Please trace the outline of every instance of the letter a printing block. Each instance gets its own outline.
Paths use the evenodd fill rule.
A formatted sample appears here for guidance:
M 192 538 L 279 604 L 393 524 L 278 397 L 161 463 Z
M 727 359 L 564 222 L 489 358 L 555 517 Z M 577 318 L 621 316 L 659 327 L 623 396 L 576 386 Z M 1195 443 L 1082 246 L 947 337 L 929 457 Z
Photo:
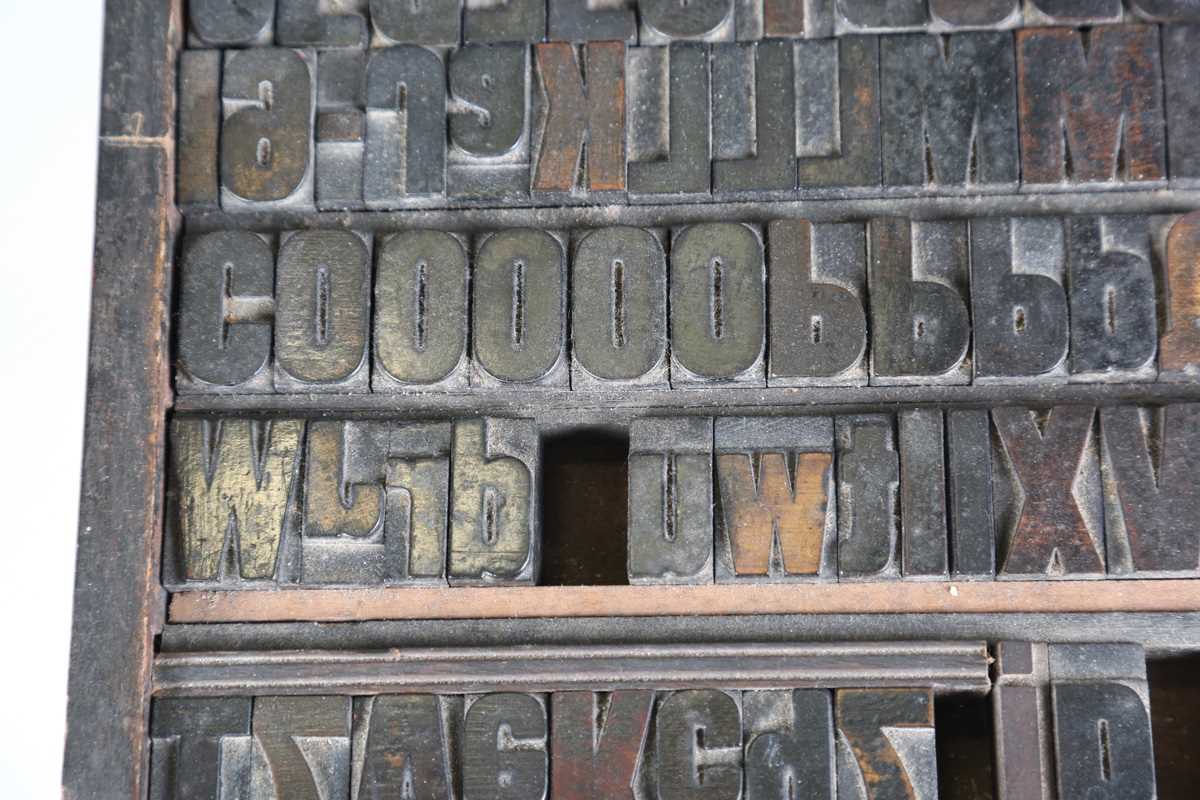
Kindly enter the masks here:
M 713 689 L 675 691 L 660 701 L 656 716 L 655 757 L 658 800 L 737 800 L 742 793 L 742 728 L 740 698 L 733 694 Z

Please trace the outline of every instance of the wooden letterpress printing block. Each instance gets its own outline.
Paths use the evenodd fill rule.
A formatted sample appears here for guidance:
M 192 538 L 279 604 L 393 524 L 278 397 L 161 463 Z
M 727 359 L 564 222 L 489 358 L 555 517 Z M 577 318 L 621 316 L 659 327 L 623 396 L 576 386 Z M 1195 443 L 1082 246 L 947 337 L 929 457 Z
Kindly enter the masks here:
M 925 4 L 922 0 L 902 0 L 882 4 L 873 0 L 836 0 L 835 9 L 835 25 L 839 33 L 892 31 L 902 30 L 919 31 L 927 25 L 928 19 Z
M 276 271 L 275 363 L 274 379 L 276 391 L 312 393 L 352 393 L 369 391 L 369 367 L 368 350 L 370 323 L 371 255 L 369 243 L 356 233 L 343 230 L 306 230 L 284 235 L 281 239 Z
M 634 800 L 635 788 L 641 768 L 655 696 L 651 690 L 619 690 L 604 694 L 580 691 L 558 692 L 551 695 L 550 772 L 551 800 L 592 800 L 599 797 L 608 800 Z
M 713 489 L 712 470 L 713 422 L 709 417 L 636 419 L 630 426 L 628 535 L 628 576 L 631 583 L 711 583 L 713 579 Z
M 1200 14 L 1200 8 L 1190 2 L 1181 4 L 1181 9 L 1190 8 L 1191 24 L 1170 25 L 1161 29 L 1165 86 L 1166 126 L 1170 133 L 1167 142 L 1167 160 L 1171 184 L 1183 188 L 1193 188 L 1200 184 L 1200 88 L 1194 74 L 1194 55 L 1200 44 Z M 1134 7 L 1150 5 L 1150 0 L 1133 3 Z
M 432 50 L 413 45 L 399 45 L 373 51 L 368 61 L 366 80 L 366 140 L 363 183 L 365 205 L 370 209 L 387 209 L 436 200 L 446 192 L 446 76 L 442 60 Z
M 1196 490 L 1200 466 L 1200 404 L 1174 404 L 1164 408 L 1110 407 L 1101 409 L 1102 473 L 1104 477 L 1107 558 L 1110 573 L 1138 577 L 1200 575 L 1200 540 L 1195 527 L 1200 515 L 1200 494 Z
M 1003 32 L 958 33 L 942 41 L 933 36 L 892 35 L 880 38 L 881 107 L 883 180 L 886 185 L 913 187 L 935 191 L 995 191 L 1016 189 L 1019 176 L 1014 54 L 1011 35 Z
M 487 418 L 455 423 L 453 432 L 451 510 L 448 576 L 452 584 L 536 584 L 540 569 L 540 444 L 536 426 L 531 420 Z
M 181 52 L 179 62 L 179 115 L 177 149 L 176 204 L 181 207 L 215 209 L 219 203 L 219 136 L 221 109 L 220 86 L 221 54 L 214 50 Z
M 277 577 L 280 550 L 294 505 L 293 485 L 297 480 L 304 423 L 296 420 L 253 422 L 246 420 L 205 420 L 185 418 L 171 422 L 171 479 L 173 515 L 167 537 L 164 582 L 169 588 L 193 581 L 214 582 L 221 580 L 267 580 Z
M 219 47 L 269 44 L 272 38 L 276 3 L 272 0 L 245 0 L 236 4 L 223 0 L 192 0 L 187 4 L 188 16 L 187 33 L 190 46 L 206 46 Z
M 1048 658 L 1046 645 L 1041 643 L 1002 641 L 997 644 L 992 702 L 996 770 L 997 800 L 1051 800 L 1054 796 L 1053 732 L 1051 726 Z
M 448 170 L 448 192 L 453 195 L 473 198 L 488 197 L 512 200 L 527 197 L 529 184 L 529 87 L 530 81 L 528 47 L 523 44 L 468 44 L 449 55 L 448 76 L 450 99 Z
M 704 41 L 708 42 L 733 41 L 735 33 L 735 0 L 697 0 L 682 9 L 677 2 L 669 0 L 639 0 L 638 7 L 640 28 L 638 41 L 645 45 L 658 45 L 681 41 Z
M 903 410 L 897 415 L 899 426 L 901 538 L 901 574 L 906 578 L 947 579 L 949 567 L 948 534 L 946 512 L 945 450 L 944 423 L 942 410 L 934 408 Z
M 834 800 L 836 788 L 836 758 L 831 693 L 820 689 L 786 691 L 747 691 L 742 694 L 745 753 L 745 800 L 790 800 L 795 797 L 813 800 Z
M 459 43 L 463 0 L 423 0 L 415 4 L 408 0 L 370 0 L 370 19 L 372 30 L 372 46 L 387 46 L 397 44 L 415 44 L 427 46 L 454 46 Z
M 547 721 L 544 700 L 541 696 L 516 693 L 495 693 L 468 700 L 461 744 L 462 786 L 463 800 L 545 800 L 548 784 Z
M 739 696 L 715 689 L 696 689 L 670 693 L 659 702 L 656 715 L 655 756 L 657 800 L 739 800 L 742 787 L 742 722 Z
M 1056 218 L 973 219 L 970 223 L 972 320 L 974 328 L 973 366 L 975 383 L 998 383 L 1063 380 L 1068 349 L 1068 303 L 1063 285 L 1066 261 L 1063 222 Z
M 359 776 L 354 800 L 373 800 L 386 798 L 419 797 L 431 800 L 451 800 L 453 782 L 442 711 L 442 701 L 436 695 L 383 695 L 366 699 L 370 711 L 356 725 L 366 727 L 365 737 L 358 731 L 353 741 L 352 765 Z
M 1178 219 L 1168 234 L 1165 276 L 1166 306 L 1166 320 L 1160 342 L 1160 379 L 1193 381 L 1200 373 L 1200 212 L 1194 212 Z
M 719 582 L 836 578 L 837 517 L 833 473 L 833 419 L 828 417 L 719 417 L 714 424 L 715 464 L 719 494 L 716 534 L 716 577 Z
M 685 228 L 674 235 L 670 254 L 671 386 L 706 385 L 764 385 L 764 365 L 766 310 L 763 246 L 757 231 L 741 223 L 704 223 Z
M 966 227 L 961 222 L 918 222 L 897 218 L 872 219 L 868 225 L 870 241 L 868 271 L 872 339 L 871 352 L 871 383 L 883 385 L 902 384 L 967 383 L 970 375 L 969 353 L 970 325 L 966 304 L 968 276 Z
M 1130 0 L 1130 7 L 1134 14 L 1140 18 L 1151 22 L 1174 23 L 1192 23 L 1200 21 L 1200 7 L 1190 0 Z M 1173 30 L 1163 30 L 1164 37 L 1168 36 Z
M 348 797 L 350 785 L 350 698 L 337 696 L 268 696 L 254 698 L 252 731 L 262 758 L 256 757 L 247 782 L 236 796 L 254 800 L 285 798 L 289 800 L 343 800 Z
M 290 46 L 331 48 L 335 47 L 366 48 L 368 37 L 368 28 L 363 0 L 331 6 L 321 0 L 277 0 L 277 11 L 275 39 L 281 45 Z
M 992 486 L 991 427 L 987 410 L 960 409 L 948 411 L 946 415 L 948 490 L 948 514 L 950 525 L 951 576 L 955 579 L 992 579 L 995 574 L 995 527 L 993 515 Z
M 1078 27 L 1120 22 L 1122 17 L 1122 9 L 1120 0 L 1026 0 L 1025 25 L 1066 25 Z
M 215 231 L 187 241 L 184 246 L 178 278 L 176 389 L 180 394 L 203 393 L 260 393 L 273 391 L 270 365 L 274 310 L 274 283 L 275 259 L 270 246 L 258 235 L 247 231 Z
M 477 243 L 472 275 L 472 313 L 471 332 L 473 347 L 471 385 L 493 387 L 519 384 L 527 386 L 566 387 L 569 382 L 569 362 L 566 352 L 566 259 L 562 242 L 551 233 L 533 229 L 510 229 L 486 235 Z
M 632 47 L 627 52 L 628 188 L 631 199 L 661 199 L 688 200 L 709 195 L 711 165 L 710 60 L 707 46 L 691 43 L 676 43 L 666 47 Z
M 622 193 L 626 186 L 625 163 L 625 44 L 617 42 L 592 42 L 584 47 L 585 60 L 580 64 L 572 45 L 556 42 L 535 46 L 536 57 L 543 110 L 543 124 L 539 132 L 532 182 L 532 191 L 548 197 L 574 193 Z M 586 68 L 586 83 L 582 68 Z
M 486 42 L 522 42 L 531 43 L 543 41 L 546 31 L 546 3 L 542 0 L 503 0 L 497 3 L 484 4 L 465 0 L 463 12 L 463 39 L 465 43 Z
M 1000 556 L 999 577 L 1102 577 L 1105 571 L 1102 493 L 1097 444 L 1094 428 L 1095 408 L 1078 406 L 1060 406 L 1044 412 L 1014 407 L 995 408 L 991 411 L 999 445 L 995 453 L 993 492 Z
M 1017 25 L 1020 20 L 1020 5 L 1018 0 L 975 0 L 966 4 L 958 0 L 930 0 L 929 9 L 932 20 L 929 30 L 934 31 L 943 29 L 986 28 L 1006 29 Z
M 617 6 L 595 6 L 588 0 L 548 0 L 548 27 L 547 40 L 554 42 L 584 42 L 599 41 L 612 42 L 621 41 L 634 46 L 637 42 L 637 27 L 636 4 L 630 3 Z
M 841 580 L 884 580 L 899 577 L 898 553 L 899 532 L 897 508 L 900 474 L 892 417 L 888 415 L 861 415 L 836 418 L 838 480 L 838 575 Z
M 363 208 L 363 190 L 365 139 L 365 113 L 364 78 L 366 51 L 358 49 L 339 48 L 320 51 L 318 55 L 317 84 L 316 153 L 315 195 L 317 208 L 321 210 L 355 210 Z
M 667 341 L 667 266 L 662 244 L 652 232 L 640 228 L 612 227 L 586 232 L 576 246 L 572 262 L 571 297 L 572 386 L 576 388 L 610 386 L 666 386 L 668 379 Z
M 1100 26 L 1089 33 L 1086 54 L 1080 32 L 1062 28 L 1020 30 L 1016 35 L 1022 179 L 1024 187 L 1040 189 L 1056 186 L 1067 188 L 1115 182 L 1150 183 L 1165 180 L 1165 136 L 1158 31 L 1154 26 Z
M 379 248 L 375 279 L 372 389 L 377 392 L 402 392 L 418 388 L 456 390 L 466 388 L 469 379 L 468 332 L 468 293 L 469 271 L 466 249 L 461 241 L 450 233 L 432 230 L 409 230 L 385 238 Z
M 221 204 L 227 211 L 266 208 L 312 209 L 313 204 L 313 113 L 316 89 L 314 77 L 316 58 L 314 51 L 270 48 L 252 48 L 226 52 L 222 75 L 223 121 L 220 137 Z
M 856 223 L 814 225 L 805 219 L 772 220 L 768 225 L 768 296 L 770 301 L 767 381 L 770 386 L 861 385 L 867 382 L 866 359 L 867 335 L 864 302 L 866 290 L 866 249 L 864 227 Z
M 228 737 L 248 737 L 251 732 L 251 698 L 178 698 L 158 698 L 152 706 L 150 728 L 152 743 L 149 800 L 209 800 L 221 797 L 222 761 L 232 758 L 226 747 Z
M 838 797 L 859 800 L 934 800 L 937 796 L 937 764 L 936 760 L 933 693 L 931 689 L 839 689 L 835 695 L 838 742 Z

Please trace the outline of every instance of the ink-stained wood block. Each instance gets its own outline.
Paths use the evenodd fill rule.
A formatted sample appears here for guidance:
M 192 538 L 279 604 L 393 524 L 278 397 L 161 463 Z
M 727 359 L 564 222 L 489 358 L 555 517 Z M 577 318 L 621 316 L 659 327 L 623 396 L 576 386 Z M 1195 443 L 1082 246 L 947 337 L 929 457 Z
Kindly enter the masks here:
M 155 701 L 151 710 L 150 733 L 152 741 L 149 800 L 207 800 L 221 797 L 221 779 L 224 761 L 232 756 L 226 744 L 233 737 L 249 737 L 251 730 L 251 698 L 222 697 L 218 698 L 160 698 Z
M 304 583 L 385 584 L 445 583 L 451 428 L 449 423 L 343 422 L 321 420 L 310 423 L 306 442 L 303 577 Z
M 451 585 L 498 584 L 536 584 L 540 569 L 540 482 L 541 454 L 537 428 L 532 420 L 487 418 L 454 423 L 452 454 L 452 476 L 448 574 Z
M 833 419 L 828 417 L 720 417 L 714 423 L 715 468 L 719 493 L 715 532 L 716 554 L 716 578 L 717 582 L 837 579 L 837 511 L 833 472 Z
M 365 76 L 366 52 L 359 49 L 337 48 L 319 51 L 317 65 L 317 108 L 315 132 L 315 203 L 319 210 L 358 210 L 364 208 L 363 191 L 365 140 Z
M 275 23 L 275 39 L 280 45 L 290 46 L 331 48 L 336 47 L 359 48 L 366 47 L 368 39 L 368 26 L 366 18 L 366 0 L 352 0 L 334 6 L 319 0 L 277 0 L 277 15 Z
M 968 249 L 965 225 L 956 221 L 927 222 L 896 218 L 876 218 L 868 224 L 869 251 L 868 271 L 872 340 L 870 353 L 872 385 L 967 383 L 971 372 L 969 357 L 970 325 L 966 300 L 968 296 Z
M 880 2 L 876 0 L 835 0 L 835 27 L 839 33 L 896 31 L 901 30 L 921 30 L 928 24 L 928 18 L 925 3 L 920 0 L 892 0 L 888 2 Z
M 257 753 L 247 781 L 238 786 L 238 796 L 253 800 L 284 798 L 291 800 L 346 800 L 350 786 L 350 766 L 351 702 L 349 697 L 333 696 L 266 696 L 254 698 L 252 727 Z
M 1119 183 L 1152 184 L 1166 179 L 1162 78 L 1157 28 L 1149 25 L 1101 26 L 1089 32 L 1085 50 L 1082 33 L 1064 28 L 1022 30 L 1016 33 L 1022 182 L 1026 189 L 1074 188 Z
M 831 692 L 819 689 L 803 690 L 747 691 L 742 693 L 745 758 L 745 800 L 789 800 L 802 797 L 814 800 L 834 800 L 836 789 L 836 757 Z
M 669 47 L 638 47 L 627 50 L 626 80 L 627 84 L 627 184 L 630 200 L 685 201 L 709 196 L 711 166 L 710 61 L 708 47 L 693 43 L 675 43 Z
M 704 41 L 708 42 L 733 41 L 735 36 L 735 0 L 695 0 L 684 7 L 670 0 L 638 0 L 639 42 L 644 45 L 659 45 L 682 41 Z
M 419 791 L 421 796 L 433 800 L 451 800 L 453 781 L 451 770 L 452 756 L 448 749 L 441 699 L 434 695 L 384 695 L 365 699 L 370 711 L 355 725 L 358 729 L 353 739 L 352 762 L 358 778 L 355 800 L 372 800 L 376 798 L 399 797 Z
M 340 230 L 305 230 L 282 235 L 276 267 L 275 346 L 274 385 L 278 392 L 327 393 L 352 393 L 369 391 L 369 353 L 371 270 L 370 242 L 355 232 Z
M 1050 800 L 1054 797 L 1055 771 L 1052 751 L 1053 734 L 1050 710 L 1049 667 L 1047 647 L 1044 643 L 1002 641 L 997 644 L 993 688 L 991 694 L 992 703 L 997 795 L 998 800 Z
M 1200 7 L 1192 2 L 1179 3 L 1180 10 L 1189 9 L 1190 23 L 1166 26 L 1161 29 L 1163 66 L 1165 87 L 1165 109 L 1167 129 L 1170 133 L 1167 142 L 1167 161 L 1171 185 L 1183 188 L 1193 188 L 1200 184 L 1200 121 L 1200 89 L 1194 75 L 1194 55 L 1200 44 L 1200 19 Z M 1133 4 L 1136 12 L 1138 6 L 1150 6 L 1150 0 Z
M 946 412 L 947 508 L 950 530 L 951 578 L 956 580 L 973 579 L 991 580 L 995 574 L 996 553 L 992 493 L 992 461 L 991 426 L 987 409 L 956 409 Z
M 932 32 L 940 32 L 945 30 L 986 28 L 991 29 L 1006 29 L 1018 26 L 1021 21 L 1021 0 L 975 0 L 965 3 L 958 0 L 930 0 L 929 9 L 931 20 L 928 30 Z
M 396 44 L 417 44 L 427 46 L 456 46 L 460 40 L 462 9 L 463 0 L 425 0 L 415 4 L 408 0 L 370 0 L 370 20 L 372 32 L 372 46 L 381 47 Z
M 901 557 L 901 573 L 905 579 L 947 579 L 949 571 L 949 544 L 946 507 L 946 471 L 944 423 L 942 411 L 936 408 L 905 409 L 898 413 L 900 465 Z
M 1110 575 L 1146 576 L 1194 576 L 1200 573 L 1200 538 L 1195 521 L 1200 518 L 1200 494 L 1196 491 L 1200 465 L 1200 404 L 1177 404 L 1159 408 L 1124 406 L 1105 408 L 1100 411 L 1107 561 Z
M 449 106 L 447 172 L 447 190 L 449 194 L 469 198 L 489 198 L 516 201 L 527 197 L 529 187 L 530 119 L 530 77 L 528 48 L 525 44 L 505 43 L 501 44 L 472 44 L 450 52 L 448 64 Z
M 1072 381 L 1153 380 L 1156 375 L 1157 327 L 1156 287 L 1151 261 L 1148 219 L 1138 216 L 1106 217 L 1073 216 L 1067 219 L 1068 266 L 1071 330 L 1070 372 Z
M 676 232 L 671 245 L 670 266 L 671 386 L 764 385 L 765 319 L 766 308 L 763 246 L 758 231 L 744 224 L 719 222 L 693 225 Z
M 976 219 L 970 221 L 971 256 L 970 260 L 973 337 L 974 383 L 1058 382 L 1065 379 L 1069 340 L 1068 305 L 1064 287 L 1067 257 L 1063 222 L 1056 218 L 1029 217 Z
M 715 689 L 696 689 L 672 692 L 659 701 L 655 721 L 655 775 L 658 800 L 737 800 L 741 795 L 743 774 L 742 763 L 742 726 L 740 696 Z
M 274 391 L 270 365 L 273 336 L 275 258 L 270 245 L 259 235 L 246 231 L 225 230 L 203 234 L 185 242 L 178 275 L 176 390 L 181 394 L 204 393 L 260 393 Z
M 468 288 L 470 277 L 466 247 L 456 235 L 437 230 L 408 230 L 389 236 L 378 245 L 374 289 L 374 308 L 371 387 L 374 392 L 399 392 L 415 390 L 462 390 L 469 381 L 468 331 Z
M 304 423 L 296 420 L 251 421 L 231 419 L 211 420 L 185 418 L 172 421 L 170 478 L 172 515 L 168 524 L 164 562 L 164 584 L 172 588 L 189 582 L 264 581 L 277 577 L 279 557 L 295 511 L 295 496 Z
M 179 57 L 178 76 L 179 84 L 176 192 L 175 201 L 179 207 L 214 209 L 219 205 L 219 149 L 218 144 L 221 110 L 220 85 L 221 55 L 215 51 L 185 51 Z
M 461 741 L 462 788 L 463 800 L 545 800 L 548 786 L 547 719 L 544 698 L 536 695 L 513 693 L 496 693 L 468 699 Z
M 1160 342 L 1160 380 L 1195 380 L 1200 374 L 1200 212 L 1193 212 L 1182 217 L 1171 227 L 1167 240 L 1164 288 L 1165 292 L 1165 322 Z
M 637 4 L 627 0 L 616 6 L 597 6 L 587 0 L 548 0 L 547 40 L 554 42 L 588 42 L 595 41 L 616 42 L 620 41 L 632 45 L 637 43 L 638 34 L 636 10 Z
M 252 48 L 225 52 L 222 76 L 223 121 L 220 138 L 221 205 L 229 211 L 274 208 L 306 210 L 313 208 L 313 120 L 316 86 L 316 55 L 314 51 L 277 48 Z
M 959 33 L 943 39 L 926 35 L 888 35 L 880 38 L 881 112 L 883 181 L 886 186 L 911 187 L 932 192 L 972 191 L 977 192 L 1014 190 L 1019 177 L 1014 54 L 1011 35 L 1003 32 Z
M 933 693 L 931 689 L 840 689 L 835 693 L 836 719 L 838 738 L 838 797 L 859 800 L 932 800 L 937 797 L 937 765 L 935 741 Z
M 100 110 L 99 133 L 102 137 L 129 137 L 136 139 L 172 138 L 175 131 L 175 78 L 174 71 L 178 42 L 177 32 L 183 27 L 180 6 L 143 0 L 106 4 L 103 49 L 105 64 L 100 76 Z M 55 24 L 54 11 L 62 12 L 66 8 L 53 10 L 47 14 L 46 26 Z M 22 31 L 22 35 L 34 36 L 45 32 L 31 29 Z
M 525 42 L 530 43 L 542 41 L 546 33 L 546 3 L 542 0 L 504 0 L 486 3 L 475 0 L 464 0 L 463 19 L 463 39 L 465 43 L 484 42 Z
M 997 435 L 993 461 L 994 470 L 993 497 L 1000 560 L 998 578 L 1100 578 L 1105 573 L 1103 504 L 1094 407 L 1060 406 L 1044 412 L 1015 407 L 994 408 L 991 412 Z
M 235 3 L 228 0 L 191 0 L 187 4 L 187 31 L 189 47 L 201 46 L 222 47 L 270 44 L 273 37 L 276 3 L 272 0 L 241 0 Z
M 628 575 L 630 583 L 711 583 L 713 579 L 713 422 L 711 418 L 687 417 L 683 418 L 643 418 L 634 420 L 630 426 L 628 534 Z
M 1147 21 L 1165 23 L 1189 23 L 1200 22 L 1200 7 L 1190 0 L 1130 0 L 1130 10 L 1138 17 Z M 1164 37 L 1170 33 L 1165 30 Z
M 664 387 L 668 384 L 667 327 L 667 265 L 662 243 L 650 230 L 627 227 L 612 227 L 586 232 L 575 246 L 571 266 L 571 385 L 575 388 L 596 388 L 616 386 Z
M 477 386 L 565 387 L 570 382 L 566 340 L 566 258 L 563 243 L 552 233 L 528 228 L 504 230 L 486 235 L 477 241 L 472 273 L 472 311 L 471 332 L 473 352 L 471 384 Z
M 836 423 L 838 484 L 838 574 L 840 580 L 887 580 L 899 577 L 899 516 L 897 509 L 901 476 L 892 416 L 877 414 L 837 417 Z
M 1122 18 L 1122 6 L 1120 0 L 1025 0 L 1025 25 L 1064 25 L 1074 27 L 1109 24 L 1120 22 Z
M 637 781 L 641 771 L 655 697 L 652 690 L 618 690 L 605 694 L 586 691 L 556 692 L 551 696 L 550 783 L 552 800 L 591 800 L 595 798 L 608 798 L 612 800 L 634 800 Z
M 767 228 L 768 251 L 769 343 L 767 382 L 773 386 L 864 385 L 867 381 L 866 353 L 867 341 L 866 318 L 864 306 L 866 291 L 866 243 L 863 225 L 856 223 L 816 224 L 800 219 L 771 220 Z

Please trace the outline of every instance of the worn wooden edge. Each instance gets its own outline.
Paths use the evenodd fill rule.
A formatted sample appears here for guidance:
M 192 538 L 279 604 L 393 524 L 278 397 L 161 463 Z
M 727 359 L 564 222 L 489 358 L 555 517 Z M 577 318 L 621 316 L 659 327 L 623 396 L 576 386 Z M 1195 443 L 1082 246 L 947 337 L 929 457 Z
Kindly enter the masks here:
M 460 619 L 546 618 L 788 614 L 895 613 L 1180 612 L 1200 610 L 1200 579 L 1114 580 L 1079 581 L 899 582 L 782 585 L 466 587 L 440 588 L 295 589 L 228 591 L 185 591 L 174 594 L 170 599 L 169 622 L 181 623 Z
M 580 690 L 601 691 L 640 688 L 668 690 L 717 686 L 732 689 L 762 689 L 929 686 L 940 692 L 988 692 L 990 658 L 985 641 L 966 642 L 802 643 L 518 646 L 391 649 L 379 652 L 222 652 L 198 654 L 161 654 L 155 662 L 154 689 L 157 696 L 222 696 L 278 694 L 478 693 L 498 690 L 540 692 Z

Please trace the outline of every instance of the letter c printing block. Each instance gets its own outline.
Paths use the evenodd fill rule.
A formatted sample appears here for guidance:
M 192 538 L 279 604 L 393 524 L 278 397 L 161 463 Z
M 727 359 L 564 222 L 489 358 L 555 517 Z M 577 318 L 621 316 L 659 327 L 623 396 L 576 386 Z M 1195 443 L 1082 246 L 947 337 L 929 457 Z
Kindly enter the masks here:
M 737 800 L 742 794 L 742 730 L 740 696 L 713 689 L 674 691 L 661 701 L 657 710 L 655 750 L 658 800 Z
M 515 693 L 495 693 L 468 700 L 462 738 L 462 774 L 463 800 L 544 800 L 548 789 L 547 717 L 544 697 Z

